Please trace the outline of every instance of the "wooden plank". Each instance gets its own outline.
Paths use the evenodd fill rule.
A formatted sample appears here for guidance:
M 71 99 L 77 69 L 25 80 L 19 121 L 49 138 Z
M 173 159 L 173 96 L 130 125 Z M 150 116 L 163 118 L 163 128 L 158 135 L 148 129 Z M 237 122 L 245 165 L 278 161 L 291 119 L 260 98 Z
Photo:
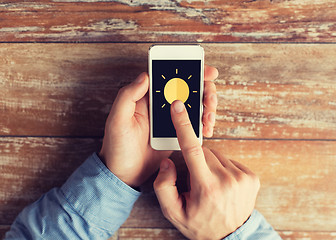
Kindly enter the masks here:
M 237 44 L 227 45 L 218 44 L 214 45 L 206 45 L 207 60 L 214 66 L 218 66 L 220 74 L 219 78 L 216 82 L 219 100 L 216 132 L 215 137 L 238 138 L 266 138 L 299 139 L 335 139 L 336 133 L 336 104 L 334 100 L 336 95 L 336 83 L 335 78 L 336 70 L 331 56 L 336 56 L 336 48 L 325 45 L 254 45 Z M 316 128 L 319 131 L 311 131 Z
M 317 231 L 311 232 L 302 232 L 284 231 L 280 231 L 279 233 L 283 240 L 321 240 L 319 239 L 328 240 L 334 240 L 336 236 L 336 232 L 335 231 L 329 232 L 321 232 Z
M 121 228 L 119 231 L 119 240 L 136 239 L 140 239 L 153 240 L 157 239 L 168 240 L 182 240 L 186 239 L 177 229 L 173 229 L 147 228 Z
M 336 173 L 336 141 L 296 141 L 234 140 L 206 140 L 205 145 L 217 149 L 222 149 L 229 158 L 235 159 L 245 164 L 260 176 L 262 185 L 257 202 L 257 208 L 277 230 L 305 231 L 333 231 L 336 224 L 336 198 L 334 177 Z M 75 168 L 91 153 L 99 149 L 100 141 L 93 139 L 55 138 L 7 138 L 0 138 L 0 169 L 1 173 L 0 198 L 0 224 L 9 225 L 24 206 L 34 201 L 50 188 L 61 185 Z M 162 215 L 154 193 L 149 188 L 135 204 L 133 211 L 123 227 L 140 228 L 172 228 L 172 226 Z M 179 176 L 185 175 L 185 167 L 182 159 L 175 154 L 174 158 L 179 170 Z
M 6 233 L 10 228 L 10 226 L 8 225 L 0 225 L 0 239 L 4 239 Z M 118 232 L 116 232 L 112 237 L 107 240 L 118 240 Z
M 77 41 L 95 42 L 99 41 L 114 42 L 136 42 L 140 41 L 151 42 L 204 42 L 316 42 L 335 42 L 336 30 L 336 4 L 334 0 L 278 1 L 219 1 L 215 0 L 203 1 L 172 1 L 168 0 L 152 1 L 112 0 L 43 0 L 24 2 L 18 0 L 0 4 L 0 10 L 2 14 L 0 28 L 0 41 L 61 42 Z
M 100 147 L 100 139 L 94 139 L 58 138 L 0 138 L 0 170 L 1 174 L 0 179 L 1 183 L 0 188 L 0 224 L 11 224 L 18 213 L 28 204 L 33 202 L 50 189 L 56 186 L 60 186 L 77 167 L 91 154 L 95 151 L 99 151 Z
M 310 141 L 253 141 L 211 140 L 207 140 L 205 145 L 215 149 L 220 149 L 224 151 L 228 157 L 240 161 L 249 167 L 260 176 L 262 186 L 259 195 L 256 207 L 276 229 L 283 230 L 289 229 L 300 231 L 311 231 L 315 230 L 326 231 L 332 231 L 336 225 L 336 219 L 332 217 L 336 215 L 336 194 L 334 190 L 336 187 L 334 179 L 336 172 L 336 142 Z M 172 226 L 159 214 L 160 210 L 154 195 L 146 194 L 135 204 L 135 208 L 130 217 L 125 223 L 125 227 L 155 227 L 159 228 Z M 181 159 L 176 160 L 181 165 Z M 184 169 L 180 165 L 179 169 Z
M 154 239 L 171 240 L 186 239 L 178 230 L 174 229 L 170 229 L 136 228 L 121 228 L 119 231 L 119 240 L 136 239 L 141 239 L 154 240 Z M 283 240 L 322 240 L 320 239 L 327 240 L 335 240 L 336 232 L 304 232 L 282 231 L 277 231 Z
M 108 240 L 112 240 L 143 239 L 150 240 L 154 239 L 171 240 L 186 239 L 177 229 L 171 228 L 173 229 L 161 228 L 121 228 L 113 237 Z M 320 231 L 312 232 L 306 232 L 284 231 L 277 231 L 283 240 L 321 240 L 319 239 L 328 240 L 335 240 L 336 232 L 318 232 Z M 0 239 L 4 238 L 5 233 L 9 230 L 9 226 L 0 226 Z
M 49 136 L 102 136 L 106 117 L 119 88 L 133 80 L 141 72 L 147 70 L 147 53 L 149 44 L 0 44 L 0 119 L 0 135 Z M 326 139 L 336 139 L 336 89 L 334 60 L 336 56 L 336 45 L 312 44 L 204 44 L 207 63 L 218 67 L 220 75 L 216 82 L 219 101 L 217 121 L 215 131 L 215 138 Z
M 144 47 L 140 56 L 138 51 L 134 51 L 131 59 L 127 56 L 130 49 L 136 50 L 136 46 L 126 45 L 126 49 L 121 45 L 115 45 L 106 46 L 102 44 L 95 45 L 78 45 L 74 44 L 56 45 L 47 45 L 3 44 L 0 53 L 12 55 L 1 59 L 0 74 L 1 83 L 0 96 L 0 118 L 4 120 L 0 124 L 0 135 L 44 135 L 53 136 L 57 135 L 76 136 L 102 136 L 106 118 L 108 114 L 113 101 L 119 88 L 134 79 L 138 73 L 145 70 L 145 60 Z M 31 56 L 27 58 L 23 55 Z

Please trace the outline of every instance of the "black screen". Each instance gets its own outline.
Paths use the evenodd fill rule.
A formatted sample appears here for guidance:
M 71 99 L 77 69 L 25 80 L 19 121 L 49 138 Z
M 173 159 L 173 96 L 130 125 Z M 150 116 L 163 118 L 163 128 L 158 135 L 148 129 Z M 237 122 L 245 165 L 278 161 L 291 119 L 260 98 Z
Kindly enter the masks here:
M 186 99 L 184 103 L 187 110 L 194 130 L 197 137 L 199 137 L 200 105 L 200 88 L 201 60 L 152 60 L 152 84 L 153 130 L 153 137 L 163 138 L 166 137 L 176 137 L 176 132 L 171 119 L 170 110 L 170 105 L 169 100 L 177 96 L 182 96 Z M 174 92 L 178 92 L 178 94 L 174 95 Z M 170 88 L 173 84 L 174 88 Z M 171 89 L 177 90 L 173 92 Z

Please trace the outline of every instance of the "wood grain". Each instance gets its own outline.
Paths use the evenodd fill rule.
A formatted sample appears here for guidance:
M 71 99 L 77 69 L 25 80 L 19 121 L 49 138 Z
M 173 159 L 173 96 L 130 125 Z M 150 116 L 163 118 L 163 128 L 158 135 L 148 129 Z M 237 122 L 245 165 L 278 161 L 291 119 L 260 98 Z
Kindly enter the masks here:
M 119 232 L 119 240 L 136 239 L 144 239 L 151 240 L 158 239 L 171 240 L 188 239 L 181 235 L 178 230 L 174 229 L 166 229 L 134 228 L 121 228 Z M 327 240 L 335 240 L 336 232 L 304 232 L 282 231 L 278 231 L 279 235 L 281 236 L 283 240 L 322 240 L 320 239 Z
M 219 100 L 217 122 L 217 127 L 215 133 L 215 137 L 238 138 L 266 138 L 299 139 L 335 139 L 336 133 L 336 105 L 334 100 L 336 95 L 336 69 L 331 56 L 336 56 L 336 52 L 332 45 L 311 45 L 297 44 L 293 45 L 235 44 L 227 45 L 218 44 L 205 46 L 206 58 L 211 65 L 218 66 L 220 74 L 219 78 L 216 82 Z M 311 131 L 317 127 L 318 131 Z
M 109 240 L 117 240 L 138 239 L 155 240 L 153 239 L 171 240 L 186 239 L 177 229 L 171 228 L 173 229 L 151 228 L 126 228 L 122 227 L 113 237 L 109 238 Z M 283 240 L 322 240 L 320 239 L 327 240 L 335 240 L 336 232 L 322 232 L 318 231 L 312 232 L 308 231 L 308 232 L 284 231 L 277 231 Z M 2 239 L 7 231 L 9 230 L 9 226 L 0 226 L 0 238 Z
M 4 239 L 6 232 L 9 231 L 10 227 L 9 225 L 0 225 L 0 239 Z M 116 240 L 120 239 L 118 237 L 118 230 L 113 236 L 108 239 L 109 240 Z
M 172 240 L 183 240 L 187 239 L 176 229 L 165 229 L 155 228 L 157 229 L 149 228 L 121 228 L 119 231 L 119 240 L 136 239 L 140 239 L 153 240 L 157 239 Z
M 119 231 L 119 236 L 117 232 L 113 237 L 109 238 L 109 240 L 114 240 L 139 239 L 154 240 L 154 239 L 171 240 L 186 239 L 178 230 L 174 229 L 136 228 L 121 228 Z M 335 240 L 336 232 L 305 232 L 283 231 L 277 231 L 283 240 L 322 240 L 320 239 L 327 240 Z M 0 238 L 3 238 L 6 232 L 9 230 L 9 226 L 0 226 Z
M 214 138 L 291 139 L 336 139 L 336 84 L 335 80 L 336 72 L 334 61 L 336 57 L 336 45 L 316 44 L 204 44 L 207 64 L 218 67 L 220 75 L 216 81 L 219 104 Z M 105 120 L 119 88 L 132 81 L 141 72 L 147 70 L 147 53 L 149 44 L 0 44 L 0 119 L 0 135 L 39 136 L 102 136 Z
M 324 0 L 288 1 L 284 0 L 270 1 L 247 1 L 243 0 L 235 1 L 185 1 L 153 0 L 149 1 L 119 0 L 53 0 L 21 1 L 18 0 L 0 4 L 1 17 L 0 28 L 0 41 L 5 42 L 113 42 L 232 42 L 335 42 L 336 30 L 336 3 L 332 0 Z
M 0 240 L 16 216 L 26 205 L 33 202 L 51 188 L 60 186 L 74 170 L 93 152 L 99 150 L 106 117 L 119 89 L 132 81 L 140 72 L 147 71 L 147 51 L 152 42 L 204 42 L 207 64 L 218 67 L 220 74 L 216 82 L 218 98 L 218 105 L 214 138 L 205 140 L 204 145 L 220 150 L 229 158 L 237 160 L 245 164 L 260 176 L 262 186 L 257 201 L 256 207 L 276 229 L 284 240 L 336 240 L 336 180 L 336 86 L 335 75 L 336 44 L 324 44 L 336 42 L 336 2 L 332 0 L 257 0 L 202 1 L 188 0 L 43 0 L 29 1 L 13 0 L 0 3 L 0 217 Z M 136 203 L 128 220 L 110 240 L 125 239 L 185 239 L 163 216 L 149 180 L 143 188 L 143 194 Z M 178 169 L 178 186 L 184 189 L 187 170 L 181 155 L 177 153 L 172 156 Z
M 311 232 L 312 231 L 304 232 L 285 231 L 280 231 L 279 233 L 283 240 L 321 240 L 319 239 L 328 240 L 335 240 L 336 236 L 336 232 L 332 231 L 333 232 L 321 232 L 317 231 Z
M 16 216 L 26 205 L 35 201 L 44 193 L 53 187 L 60 186 L 77 167 L 91 154 L 95 151 L 99 151 L 101 143 L 99 139 L 54 138 L 16 138 L 0 138 L 0 170 L 1 174 L 0 197 L 0 225 L 11 224 Z
M 255 140 L 206 140 L 205 145 L 217 149 L 221 149 L 230 158 L 240 161 L 246 165 L 260 176 L 262 185 L 256 207 L 277 230 L 306 231 L 333 231 L 336 224 L 336 197 L 334 177 L 336 173 L 336 143 L 332 141 L 289 141 L 281 140 L 277 141 Z M 50 188 L 61 185 L 73 170 L 93 152 L 98 150 L 101 142 L 97 139 L 55 138 L 30 138 L 9 137 L 0 139 L 0 167 L 2 183 L 0 187 L 0 225 L 9 225 L 24 206 L 34 201 Z M 149 191 L 138 200 L 129 218 L 122 227 L 139 228 L 171 228 L 172 226 L 162 215 L 154 193 Z M 183 175 L 182 159 L 174 158 L 180 171 L 179 176 Z
M 336 172 L 336 142 L 312 141 L 256 141 L 252 140 L 248 141 L 244 140 L 239 141 L 227 140 L 209 140 L 205 142 L 205 146 L 220 150 L 230 158 L 241 162 L 250 168 L 260 177 L 262 186 L 258 198 L 256 207 L 277 230 L 309 231 L 317 230 L 324 231 L 333 231 L 336 224 L 336 219 L 332 217 L 336 215 L 336 194 L 334 190 L 336 187 L 334 179 Z M 124 227 L 151 227 L 162 228 L 171 227 L 171 224 L 165 220 L 163 216 L 159 214 L 160 210 L 159 206 L 154 195 L 149 193 L 142 196 L 135 205 L 135 207 L 128 220 L 125 222 Z M 176 161 L 180 169 L 185 169 L 180 166 L 181 158 Z

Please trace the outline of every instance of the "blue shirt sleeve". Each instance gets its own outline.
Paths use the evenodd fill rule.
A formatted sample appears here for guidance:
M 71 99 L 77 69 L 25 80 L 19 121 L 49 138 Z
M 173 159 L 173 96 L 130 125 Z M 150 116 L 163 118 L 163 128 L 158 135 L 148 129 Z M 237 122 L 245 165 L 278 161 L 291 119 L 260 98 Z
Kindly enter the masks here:
M 281 240 L 281 238 L 278 234 L 266 220 L 261 213 L 260 213 L 256 210 L 254 210 L 248 220 L 239 228 L 234 232 L 223 239 L 224 240 L 256 240 L 254 239 L 263 240 Z
M 140 195 L 140 193 L 127 185 L 115 176 L 101 161 L 98 156 L 94 153 L 75 171 L 61 188 L 55 188 L 51 190 L 34 203 L 24 209 L 18 216 L 7 233 L 5 239 L 86 239 L 108 239 L 122 225 L 129 215 L 133 205 Z M 235 232 L 223 239 L 227 240 L 244 240 L 255 239 L 276 240 L 281 238 L 258 211 L 254 210 L 249 219 L 239 228 Z
M 122 225 L 129 215 L 133 205 L 140 195 L 140 193 L 127 185 L 115 176 L 101 161 L 98 156 L 94 153 L 75 171 L 61 188 L 55 188 L 51 190 L 34 203 L 24 209 L 18 216 L 7 233 L 5 239 L 106 239 L 111 236 Z

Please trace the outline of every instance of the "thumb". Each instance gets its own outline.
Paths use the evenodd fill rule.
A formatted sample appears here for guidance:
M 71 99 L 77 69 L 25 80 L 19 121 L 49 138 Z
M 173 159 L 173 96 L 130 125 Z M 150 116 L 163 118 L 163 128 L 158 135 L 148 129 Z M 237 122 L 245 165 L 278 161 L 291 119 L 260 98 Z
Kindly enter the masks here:
M 148 75 L 144 72 L 139 75 L 135 81 L 119 90 L 118 94 L 113 104 L 111 112 L 112 118 L 121 122 L 122 123 L 128 122 L 133 116 L 136 108 L 136 102 L 143 98 L 147 92 L 149 87 L 148 80 Z
M 174 163 L 169 159 L 167 158 L 162 160 L 160 167 L 160 170 L 156 179 L 154 182 L 154 189 L 159 202 L 163 213 L 166 218 L 171 221 L 175 225 L 183 221 L 184 215 L 183 204 L 182 199 L 178 192 L 176 185 L 175 186 L 177 177 L 176 169 Z

